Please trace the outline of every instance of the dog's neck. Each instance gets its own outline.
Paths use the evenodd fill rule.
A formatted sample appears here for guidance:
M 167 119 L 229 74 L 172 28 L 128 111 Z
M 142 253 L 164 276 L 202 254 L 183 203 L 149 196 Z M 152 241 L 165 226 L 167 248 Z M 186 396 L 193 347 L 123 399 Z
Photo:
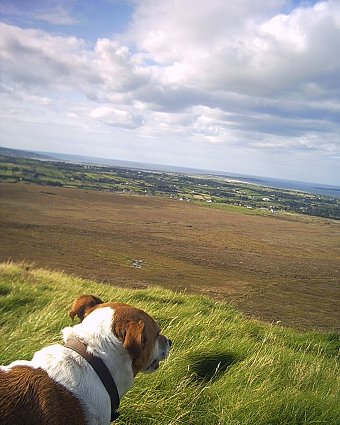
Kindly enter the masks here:
M 97 374 L 105 388 L 107 392 L 110 397 L 111 403 L 111 423 L 119 417 L 118 409 L 120 404 L 120 398 L 118 392 L 117 387 L 113 379 L 111 374 L 108 370 L 103 361 L 98 357 L 93 356 L 92 354 L 88 353 L 86 345 L 75 339 L 71 339 L 73 340 L 68 340 L 64 346 L 74 351 L 83 357 L 92 367 Z
M 122 342 L 113 334 L 111 326 L 114 311 L 110 308 L 102 308 L 93 312 L 81 323 L 72 327 L 64 328 L 63 333 L 64 342 L 72 338 L 77 339 L 87 345 L 87 351 L 94 356 L 101 358 L 111 374 L 116 384 L 120 399 L 130 389 L 133 384 L 133 380 L 132 361 L 127 351 L 123 346 Z M 97 323 L 95 327 L 91 326 L 93 322 Z M 98 322 L 101 325 L 98 327 Z

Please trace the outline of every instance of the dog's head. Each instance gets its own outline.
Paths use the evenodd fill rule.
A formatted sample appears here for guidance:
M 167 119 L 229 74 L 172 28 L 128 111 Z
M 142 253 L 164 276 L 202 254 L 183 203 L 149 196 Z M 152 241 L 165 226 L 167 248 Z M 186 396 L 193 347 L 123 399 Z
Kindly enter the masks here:
M 83 325 L 87 328 L 95 328 L 98 320 L 98 329 L 103 328 L 103 321 L 107 317 L 110 323 L 104 325 L 104 327 L 116 337 L 127 351 L 132 361 L 133 374 L 136 375 L 139 371 L 149 373 L 158 369 L 160 361 L 165 359 L 169 353 L 172 341 L 160 333 L 160 328 L 155 320 L 144 311 L 124 303 L 104 303 L 98 298 L 92 295 L 83 295 L 75 300 L 69 313 L 72 320 L 76 314 L 82 320 L 84 319 Z M 110 314 L 100 314 L 105 311 L 100 309 L 104 309 Z

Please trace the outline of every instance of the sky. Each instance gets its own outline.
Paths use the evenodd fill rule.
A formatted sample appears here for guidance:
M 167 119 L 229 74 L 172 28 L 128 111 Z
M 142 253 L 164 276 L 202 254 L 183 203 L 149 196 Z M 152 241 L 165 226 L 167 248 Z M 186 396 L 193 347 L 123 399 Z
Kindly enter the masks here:
M 0 0 L 0 66 L 1 80 L 0 145 L 10 148 L 64 153 L 179 166 L 329 184 L 340 185 L 340 0 L 315 1 L 269 0 Z

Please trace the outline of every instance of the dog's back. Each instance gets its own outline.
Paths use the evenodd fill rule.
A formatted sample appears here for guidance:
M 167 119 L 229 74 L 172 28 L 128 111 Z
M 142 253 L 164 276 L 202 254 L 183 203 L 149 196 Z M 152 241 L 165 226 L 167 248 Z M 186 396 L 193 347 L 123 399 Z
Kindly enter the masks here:
M 83 412 L 79 404 L 68 390 L 50 378 L 43 369 L 24 366 L 15 366 L 5 371 L 0 369 L 0 408 L 1 416 L 0 421 L 1 425 L 50 425 L 54 424 L 63 425 L 85 425 L 85 421 Z

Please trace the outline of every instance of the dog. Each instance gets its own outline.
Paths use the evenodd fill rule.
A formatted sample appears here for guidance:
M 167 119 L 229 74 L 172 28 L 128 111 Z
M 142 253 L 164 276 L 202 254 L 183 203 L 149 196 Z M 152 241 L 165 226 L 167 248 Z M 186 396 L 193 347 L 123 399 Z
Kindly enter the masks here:
M 106 425 L 116 418 L 116 410 L 123 395 L 132 387 L 135 376 L 140 372 L 149 373 L 158 369 L 160 362 L 168 357 L 172 343 L 170 339 L 161 334 L 158 324 L 144 311 L 124 303 L 104 302 L 92 295 L 83 295 L 74 301 L 69 314 L 72 320 L 77 315 L 81 321 L 76 325 L 67 327 L 62 330 L 64 345 L 59 344 L 48 346 L 35 353 L 31 361 L 17 360 L 7 366 L 0 366 L 0 424 L 5 425 L 53 425 Z

